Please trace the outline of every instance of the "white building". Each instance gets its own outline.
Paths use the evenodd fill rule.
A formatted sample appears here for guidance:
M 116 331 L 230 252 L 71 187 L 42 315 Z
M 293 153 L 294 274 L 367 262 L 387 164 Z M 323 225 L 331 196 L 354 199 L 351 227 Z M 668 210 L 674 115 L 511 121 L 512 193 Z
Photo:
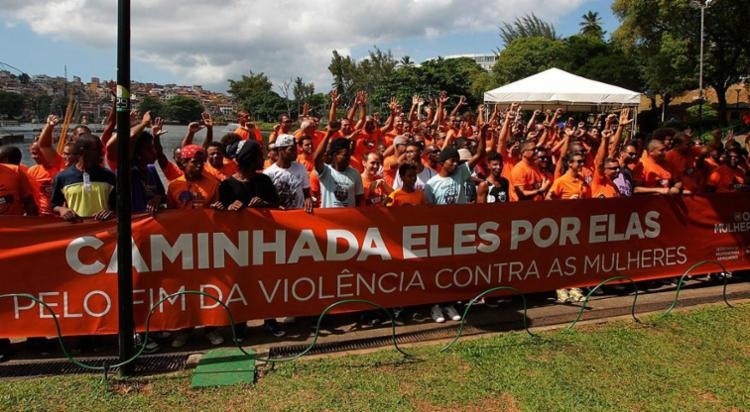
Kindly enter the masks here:
M 458 54 L 456 55 L 440 56 L 444 59 L 469 58 L 473 60 L 480 66 L 485 70 L 490 71 L 494 65 L 497 60 L 497 54 Z M 438 58 L 433 58 L 427 59 L 427 61 L 434 60 Z

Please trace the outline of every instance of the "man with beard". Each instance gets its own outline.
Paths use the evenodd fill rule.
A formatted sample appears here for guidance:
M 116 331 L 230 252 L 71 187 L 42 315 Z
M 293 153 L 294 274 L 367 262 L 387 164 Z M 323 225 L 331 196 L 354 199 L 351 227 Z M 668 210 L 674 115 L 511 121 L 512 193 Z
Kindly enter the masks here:
M 508 180 L 502 176 L 503 164 L 503 158 L 498 152 L 492 152 L 488 155 L 487 160 L 489 171 L 489 175 L 486 180 L 480 183 L 477 188 L 477 203 L 505 203 L 510 201 L 509 187 L 510 185 Z

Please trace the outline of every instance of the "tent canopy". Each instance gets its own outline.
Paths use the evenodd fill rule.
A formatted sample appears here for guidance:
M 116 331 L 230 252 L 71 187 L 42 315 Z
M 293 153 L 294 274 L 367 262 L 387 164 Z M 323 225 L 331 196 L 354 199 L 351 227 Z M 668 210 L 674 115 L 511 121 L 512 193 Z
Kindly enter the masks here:
M 581 77 L 556 68 L 553 68 L 484 93 L 484 101 L 490 103 L 507 103 L 518 102 L 523 104 L 524 108 L 550 108 L 564 106 L 571 110 L 591 110 L 605 106 L 638 106 L 640 102 L 640 93 L 632 91 L 619 87 Z

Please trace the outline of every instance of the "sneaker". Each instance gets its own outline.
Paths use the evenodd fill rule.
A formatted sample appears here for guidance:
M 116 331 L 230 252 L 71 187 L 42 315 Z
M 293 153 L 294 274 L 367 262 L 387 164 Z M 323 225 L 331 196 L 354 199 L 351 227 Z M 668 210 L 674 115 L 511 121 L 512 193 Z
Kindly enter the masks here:
M 178 331 L 174 333 L 171 343 L 171 347 L 176 349 L 178 348 L 182 348 L 187 342 L 188 338 L 188 334 L 182 331 Z
M 568 294 L 571 301 L 575 301 L 580 302 L 584 300 L 585 298 L 580 288 L 573 288 L 568 291 Z
M 557 289 L 556 292 L 557 298 L 557 302 L 560 303 L 568 303 L 571 299 L 568 293 L 568 289 Z
M 218 346 L 224 343 L 224 337 L 217 331 L 219 330 L 214 329 L 207 333 L 206 335 L 210 342 L 213 346 Z
M 452 305 L 448 305 L 443 307 L 444 312 L 446 316 L 450 318 L 454 321 L 460 321 L 462 317 L 458 313 L 454 306 Z
M 279 338 L 285 336 L 286 332 L 281 326 L 275 319 L 268 319 L 264 321 L 264 326 L 265 330 L 272 334 L 275 337 Z
M 153 354 L 159 350 L 159 346 L 156 342 L 149 338 L 143 351 L 144 354 Z M 143 340 L 146 334 L 135 334 L 134 339 L 135 347 L 138 348 L 143 344 Z
M 435 322 L 439 323 L 443 323 L 445 322 L 445 318 L 441 309 L 439 305 L 433 305 L 430 312 L 432 318 Z

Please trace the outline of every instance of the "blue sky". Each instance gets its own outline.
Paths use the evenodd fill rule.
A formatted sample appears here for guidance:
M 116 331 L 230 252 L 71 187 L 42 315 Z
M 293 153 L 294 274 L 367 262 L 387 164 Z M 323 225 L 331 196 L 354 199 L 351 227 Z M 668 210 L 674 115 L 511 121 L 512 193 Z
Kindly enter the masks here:
M 498 33 L 499 19 L 443 30 L 439 24 L 431 36 L 425 36 L 424 32 L 404 30 L 402 35 L 377 33 L 383 28 L 374 27 L 368 32 L 360 17 L 353 13 L 342 17 L 355 22 L 342 30 L 346 42 L 336 38 L 336 32 L 327 34 L 313 23 L 308 31 L 301 29 L 296 40 L 291 34 L 288 44 L 281 40 L 273 47 L 262 48 L 261 43 L 277 42 L 271 30 L 267 39 L 255 38 L 252 29 L 242 37 L 249 39 L 239 45 L 240 55 L 260 56 L 256 58 L 241 57 L 233 61 L 232 39 L 214 38 L 206 46 L 212 53 L 182 52 L 183 47 L 191 48 L 198 40 L 186 38 L 183 43 L 174 39 L 174 31 L 159 33 L 149 26 L 147 35 L 133 35 L 134 59 L 130 72 L 133 80 L 185 84 L 202 84 L 214 90 L 225 91 L 227 77 L 237 77 L 248 70 L 265 72 L 277 84 L 280 79 L 301 74 L 307 80 L 315 81 L 321 90 L 326 89 L 330 80 L 326 66 L 331 50 L 335 48 L 358 59 L 364 56 L 375 44 L 382 49 L 391 49 L 396 57 L 408 55 L 416 62 L 435 56 L 470 53 L 490 53 L 500 45 Z M 69 78 L 75 75 L 87 80 L 94 76 L 106 80 L 115 78 L 114 16 L 111 10 L 104 10 L 104 22 L 94 13 L 89 20 L 80 17 L 86 6 L 93 11 L 106 3 L 95 4 L 97 0 L 79 1 L 85 7 L 69 18 L 54 15 L 57 19 L 24 9 L 20 0 L 6 0 L 14 4 L 0 13 L 0 61 L 14 66 L 29 74 L 63 75 L 66 64 Z M 521 6 L 528 4 L 526 12 L 533 11 L 553 22 L 559 34 L 564 36 L 577 32 L 582 15 L 589 10 L 599 12 L 605 30 L 610 34 L 619 23 L 610 10 L 611 0 L 513 0 Z M 431 15 L 424 17 L 415 14 L 413 23 L 406 17 L 405 24 L 430 26 Z M 22 3 L 37 1 L 36 7 L 50 7 L 69 2 L 65 0 L 48 1 L 27 0 Z M 321 39 L 296 50 L 295 45 L 304 36 Z M 191 31 L 200 32 L 189 26 L 183 31 L 176 27 L 181 36 L 189 37 Z M 289 26 L 295 31 L 306 20 L 303 16 Z M 267 7 L 269 16 L 274 11 L 260 1 L 258 14 Z M 468 14 L 465 18 L 478 20 L 481 16 Z M 165 30 L 169 30 L 171 24 L 164 24 Z M 400 11 L 394 6 L 394 16 Z M 112 0 L 105 6 L 111 9 Z M 96 32 L 108 32 L 103 36 Z

